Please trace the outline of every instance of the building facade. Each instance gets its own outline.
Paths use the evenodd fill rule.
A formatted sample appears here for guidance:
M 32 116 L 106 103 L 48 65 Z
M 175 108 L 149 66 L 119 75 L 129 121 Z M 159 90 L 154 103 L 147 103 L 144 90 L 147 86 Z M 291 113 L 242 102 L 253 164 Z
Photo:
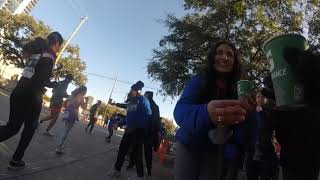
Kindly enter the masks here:
M 8 11 L 12 14 L 30 14 L 30 13 L 33 8 L 38 2 L 40 0 L 0 0 L 0 9 L 3 9 Z

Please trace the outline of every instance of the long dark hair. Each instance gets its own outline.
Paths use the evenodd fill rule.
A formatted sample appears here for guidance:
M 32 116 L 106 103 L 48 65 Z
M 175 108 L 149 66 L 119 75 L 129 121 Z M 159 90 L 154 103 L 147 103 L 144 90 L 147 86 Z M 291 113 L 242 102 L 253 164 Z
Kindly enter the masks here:
M 36 38 L 32 40 L 27 43 L 22 47 L 24 55 L 25 54 L 29 54 L 27 55 L 36 54 L 42 54 L 47 48 L 47 44 L 46 40 L 40 37 L 36 37 Z
M 50 33 L 47 37 L 48 48 L 49 48 L 53 45 L 57 43 L 61 44 L 60 45 L 62 44 L 64 40 L 60 33 L 58 32 L 54 32 Z
M 240 61 L 238 56 L 238 52 L 235 46 L 232 42 L 225 40 L 221 40 L 223 41 L 219 41 L 213 45 L 210 49 L 207 57 L 207 61 L 204 67 L 200 73 L 205 80 L 204 82 L 205 88 L 205 92 L 202 94 L 205 101 L 208 101 L 215 98 L 237 98 L 237 94 L 236 87 L 237 81 L 239 81 L 241 76 L 241 68 Z M 233 50 L 234 54 L 234 61 L 233 68 L 231 72 L 226 74 L 221 74 L 216 71 L 214 67 L 215 56 L 217 52 L 217 48 L 223 44 L 228 45 Z M 226 84 L 226 88 L 225 97 L 221 97 L 218 92 L 216 81 L 216 80 L 220 78 L 221 78 L 225 80 Z
M 73 91 L 71 93 L 72 96 L 76 96 L 80 94 L 81 93 L 87 92 L 87 87 L 82 85 L 83 86 L 81 86 L 78 88 L 77 88 Z

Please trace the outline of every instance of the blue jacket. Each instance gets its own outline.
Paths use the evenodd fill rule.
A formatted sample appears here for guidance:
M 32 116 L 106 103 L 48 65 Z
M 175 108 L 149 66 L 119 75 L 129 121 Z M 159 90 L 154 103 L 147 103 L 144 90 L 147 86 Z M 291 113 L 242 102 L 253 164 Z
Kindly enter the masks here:
M 203 92 L 204 87 L 203 82 L 201 75 L 196 75 L 187 83 L 180 98 L 177 103 L 174 112 L 174 116 L 177 123 L 180 127 L 176 135 L 176 140 L 187 146 L 190 149 L 194 151 L 199 151 L 206 150 L 210 147 L 214 147 L 210 140 L 208 136 L 209 131 L 215 128 L 209 117 L 207 109 L 207 103 L 203 101 Z M 239 155 L 238 145 L 244 145 L 245 135 L 245 124 L 239 124 L 239 125 L 229 127 L 234 130 L 234 136 L 226 143 L 225 148 L 225 158 L 233 158 Z
M 176 140 L 181 143 L 185 145 L 189 148 L 195 150 L 203 150 L 212 145 L 212 144 L 208 136 L 208 131 L 214 128 L 214 126 L 211 122 L 207 109 L 207 103 L 201 102 L 200 97 L 202 92 L 201 91 L 202 81 L 200 75 L 193 77 L 186 85 L 181 96 L 176 105 L 174 111 L 174 116 L 177 123 L 180 127 L 176 135 Z
M 147 98 L 143 96 L 139 96 L 131 99 L 127 105 L 127 115 L 124 122 L 126 122 L 128 128 L 133 128 L 131 129 L 138 128 L 146 128 L 147 124 L 147 120 L 149 120 L 152 113 L 151 111 L 150 104 Z
M 120 120 L 121 122 L 120 118 L 113 117 L 111 118 L 110 119 L 108 123 L 108 129 L 112 129 L 116 123 L 118 123 Z

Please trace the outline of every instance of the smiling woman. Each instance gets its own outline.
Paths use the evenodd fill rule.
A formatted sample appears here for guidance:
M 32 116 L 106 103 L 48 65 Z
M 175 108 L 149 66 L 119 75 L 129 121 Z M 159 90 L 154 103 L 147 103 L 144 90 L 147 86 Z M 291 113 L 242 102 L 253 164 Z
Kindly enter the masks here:
M 240 150 L 234 145 L 239 142 L 238 135 L 241 129 L 241 125 L 245 118 L 246 112 L 243 104 L 237 100 L 236 83 L 240 79 L 241 75 L 240 65 L 235 46 L 228 41 L 221 41 L 216 43 L 214 47 L 210 49 L 206 66 L 200 73 L 192 78 L 186 85 L 182 95 L 175 107 L 174 114 L 177 123 L 180 127 L 176 135 L 177 143 L 175 171 L 175 180 L 192 180 L 197 179 L 201 180 L 214 179 L 220 180 L 226 178 L 235 179 L 240 167 Z M 214 143 L 217 137 L 222 144 Z M 214 136 L 209 135 L 215 130 Z

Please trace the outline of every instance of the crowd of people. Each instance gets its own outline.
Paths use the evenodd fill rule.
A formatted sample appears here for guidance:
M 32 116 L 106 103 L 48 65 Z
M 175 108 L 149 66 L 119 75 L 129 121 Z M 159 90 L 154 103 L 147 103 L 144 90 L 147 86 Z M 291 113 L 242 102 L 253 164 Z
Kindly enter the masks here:
M 206 63 L 198 74 L 192 77 L 190 81 L 186 83 L 183 92 L 174 109 L 174 116 L 179 128 L 176 135 L 176 146 L 174 174 L 176 180 L 238 180 L 241 171 L 245 170 L 247 180 L 274 180 L 279 179 L 280 169 L 284 180 L 317 180 L 320 166 L 320 147 L 317 139 L 319 135 L 319 98 L 318 93 L 320 89 L 317 79 L 320 75 L 318 69 L 320 65 L 320 57 L 308 52 L 303 52 L 296 49 L 288 48 L 284 50 L 284 57 L 292 66 L 300 58 L 306 58 L 311 60 L 295 66 L 295 72 L 305 85 L 305 107 L 290 109 L 277 109 L 270 74 L 264 75 L 262 88 L 257 88 L 252 95 L 242 99 L 238 99 L 237 82 L 246 78 L 245 73 L 242 69 L 236 45 L 228 41 L 218 41 L 209 51 Z M 66 74 L 64 81 L 54 82 L 50 80 L 57 54 L 63 42 L 62 36 L 57 32 L 52 32 L 46 39 L 38 38 L 27 44 L 24 49 L 24 56 L 27 60 L 26 66 L 19 81 L 10 96 L 10 115 L 7 124 L 0 127 L 0 142 L 4 141 L 17 134 L 24 123 L 24 128 L 18 146 L 9 163 L 9 169 L 15 170 L 23 168 L 26 164 L 23 160 L 24 153 L 32 139 L 36 128 L 45 122 L 50 121 L 44 134 L 54 136 L 50 131 L 56 122 L 62 109 L 62 119 L 65 125 L 65 129 L 56 148 L 56 154 L 62 154 L 64 145 L 68 136 L 76 121 L 79 121 L 79 108 L 86 109 L 89 101 L 86 97 L 87 87 L 81 86 L 72 91 L 71 95 L 67 95 L 67 89 L 73 78 L 71 74 Z M 110 133 L 105 138 L 106 142 L 110 142 L 115 130 L 119 127 L 125 131 L 120 143 L 119 149 L 114 167 L 107 173 L 109 177 L 119 177 L 127 155 L 131 158 L 128 168 L 136 167 L 137 179 L 142 179 L 144 175 L 144 158 L 148 176 L 152 175 L 152 154 L 159 148 L 162 125 L 158 106 L 153 99 L 153 92 L 148 91 L 142 96 L 143 82 L 139 81 L 132 85 L 125 103 L 115 105 L 127 109 L 126 117 L 115 113 L 104 123 Z M 45 87 L 53 88 L 53 93 L 50 103 L 50 115 L 38 121 L 42 105 L 42 96 L 45 91 Z M 102 102 L 100 100 L 90 108 L 89 123 L 84 131 L 91 133 L 96 122 L 98 109 Z

